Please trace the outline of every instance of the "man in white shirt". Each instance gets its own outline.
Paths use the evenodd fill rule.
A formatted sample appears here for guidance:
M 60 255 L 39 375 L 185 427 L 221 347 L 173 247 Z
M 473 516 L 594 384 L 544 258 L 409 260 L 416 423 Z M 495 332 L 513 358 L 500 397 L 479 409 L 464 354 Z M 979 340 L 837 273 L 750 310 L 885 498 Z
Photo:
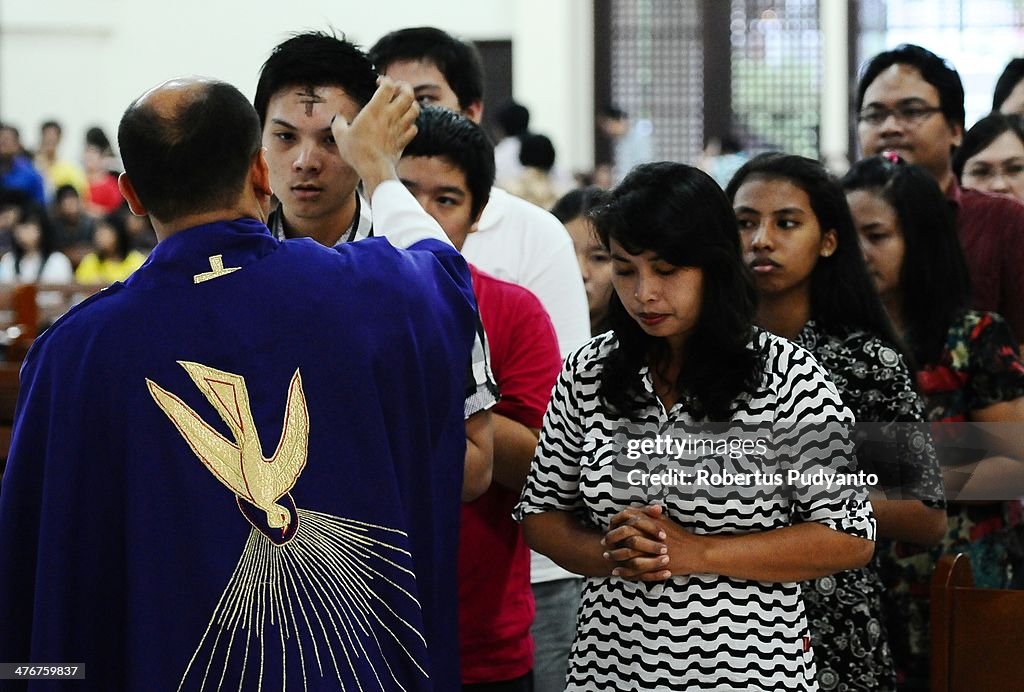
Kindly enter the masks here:
M 463 250 L 467 260 L 490 274 L 526 287 L 536 295 L 550 315 L 555 328 L 563 358 L 590 337 L 587 302 L 571 239 L 564 227 L 548 212 L 494 187 L 476 232 L 468 238 Z M 420 105 L 436 105 L 459 113 L 479 124 L 483 114 L 483 73 L 479 58 L 472 46 L 438 29 L 423 27 L 392 32 L 379 40 L 369 51 L 369 57 L 380 73 L 412 85 Z

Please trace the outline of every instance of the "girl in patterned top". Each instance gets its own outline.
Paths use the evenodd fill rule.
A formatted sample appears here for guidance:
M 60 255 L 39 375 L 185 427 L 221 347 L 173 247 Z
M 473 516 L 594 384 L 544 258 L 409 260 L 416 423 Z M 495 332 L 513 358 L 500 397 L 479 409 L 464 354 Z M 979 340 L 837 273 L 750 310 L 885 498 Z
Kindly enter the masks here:
M 608 322 L 608 306 L 612 293 L 611 277 L 612 273 L 611 259 L 607 250 L 601 242 L 586 214 L 601 203 L 606 191 L 595 186 L 571 190 L 555 203 L 550 211 L 565 227 L 572 239 L 583 279 L 590 313 L 592 335 L 602 334 L 611 328 Z
M 853 421 L 826 374 L 806 350 L 753 326 L 755 295 L 750 275 L 742 263 L 734 216 L 721 189 L 702 171 L 679 163 L 639 165 L 590 216 L 614 262 L 611 332 L 596 337 L 567 358 L 546 414 L 537 451 L 516 513 L 533 548 L 586 578 L 569 668 L 567 690 L 818 690 L 799 582 L 865 564 L 872 554 L 873 520 L 863 487 L 852 482 L 828 490 L 801 479 L 786 483 L 798 469 L 819 468 L 853 478 L 852 446 L 844 426 Z M 757 440 L 720 437 L 721 423 L 755 433 Z M 721 443 L 750 442 L 749 452 L 722 452 Z
M 756 324 L 809 349 L 828 372 L 859 423 L 922 423 L 924 406 L 914 390 L 912 378 L 897 349 L 897 339 L 867 273 L 842 188 L 820 163 L 800 156 L 770 153 L 757 156 L 739 170 L 726 188 L 737 215 L 745 260 L 754 272 L 760 300 Z M 895 671 L 887 639 L 882 608 L 882 585 L 875 563 L 865 567 L 810 581 L 803 585 L 818 665 L 818 680 L 823 690 L 895 690 Z M 881 447 L 863 444 L 858 450 L 858 463 L 878 473 L 880 487 L 898 489 L 916 499 L 892 500 L 877 492 L 872 495 L 879 535 L 900 536 L 921 544 L 937 543 L 945 523 L 942 509 L 934 506 L 942 494 L 940 471 L 925 432 L 913 425 L 862 426 Z M 919 482 L 905 487 L 912 468 Z
M 1017 342 L 1006 322 L 998 314 L 969 310 L 969 276 L 948 204 L 934 179 L 920 167 L 904 164 L 896 154 L 888 154 L 859 161 L 842 180 L 871 273 L 885 306 L 919 366 L 916 382 L 926 400 L 926 419 L 938 422 L 1024 422 L 1024 368 L 1018 356 Z M 976 585 L 992 588 L 1024 587 L 1024 528 L 1020 500 L 1006 500 L 1024 495 L 1024 464 L 1002 457 L 982 460 L 972 474 L 947 472 L 945 476 L 948 493 L 961 499 L 989 500 L 973 504 L 951 503 L 948 509 L 948 525 L 939 547 L 929 550 L 902 542 L 878 547 L 891 611 L 888 617 L 898 666 L 905 678 L 907 689 L 927 689 L 928 672 L 928 583 L 939 554 L 962 551 L 970 555 Z M 957 431 L 956 427 L 936 428 L 936 438 Z

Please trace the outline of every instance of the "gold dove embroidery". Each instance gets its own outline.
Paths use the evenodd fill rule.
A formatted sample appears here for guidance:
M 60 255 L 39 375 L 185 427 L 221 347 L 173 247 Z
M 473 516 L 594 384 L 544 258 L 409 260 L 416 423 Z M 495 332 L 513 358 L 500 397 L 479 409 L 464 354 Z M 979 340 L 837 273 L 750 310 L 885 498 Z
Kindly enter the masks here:
M 308 450 L 309 418 L 300 372 L 296 370 L 290 382 L 280 440 L 274 453 L 269 457 L 264 456 L 251 409 L 249 396 L 244 378 L 194 362 L 178 361 L 227 425 L 234 437 L 233 443 L 219 433 L 179 398 L 147 378 L 146 382 L 153 399 L 173 423 L 197 456 L 216 478 L 238 496 L 265 512 L 268 526 L 288 534 L 291 510 L 277 502 L 292 489 L 306 464 Z
M 238 508 L 252 527 L 247 542 L 179 683 L 178 690 L 264 689 L 264 657 L 273 655 L 282 661 L 281 680 L 267 681 L 266 687 L 308 690 L 310 681 L 319 689 L 333 673 L 338 689 L 406 689 L 390 661 L 406 660 L 420 679 L 426 679 L 426 640 L 419 627 L 422 615 L 406 532 L 356 519 L 338 517 L 297 507 L 290 493 L 306 464 L 309 445 L 310 421 L 300 373 L 296 370 L 289 385 L 280 440 L 272 456 L 264 457 L 244 377 L 192 362 L 178 361 L 226 424 L 235 441 L 228 440 L 174 394 L 146 378 L 150 394 L 208 470 L 235 495 Z M 215 660 L 222 671 L 211 673 Z

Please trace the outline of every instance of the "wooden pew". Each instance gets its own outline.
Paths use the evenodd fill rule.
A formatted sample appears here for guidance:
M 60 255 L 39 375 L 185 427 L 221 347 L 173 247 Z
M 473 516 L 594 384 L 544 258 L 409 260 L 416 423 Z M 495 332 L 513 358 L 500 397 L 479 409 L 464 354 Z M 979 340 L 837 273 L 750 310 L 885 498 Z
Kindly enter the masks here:
M 101 286 L 12 284 L 0 284 L 0 346 L 2 353 L 0 360 L 0 476 L 9 450 L 15 405 L 18 394 L 18 379 L 21 363 L 37 335 L 71 307 L 101 289 Z
M 931 692 L 1024 692 L 1024 590 L 983 589 L 974 587 L 970 561 L 966 554 L 944 555 L 939 561 L 931 582 Z
M 18 395 L 20 363 L 10 363 L 0 361 L 0 478 L 4 467 L 10 446 L 15 407 Z

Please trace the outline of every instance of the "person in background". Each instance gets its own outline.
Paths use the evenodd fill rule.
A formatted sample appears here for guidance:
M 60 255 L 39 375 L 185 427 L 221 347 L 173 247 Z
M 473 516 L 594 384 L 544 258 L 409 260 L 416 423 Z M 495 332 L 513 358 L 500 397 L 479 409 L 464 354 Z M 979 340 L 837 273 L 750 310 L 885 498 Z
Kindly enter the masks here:
M 530 113 L 526 107 L 514 101 L 510 101 L 498 110 L 495 115 L 495 120 L 500 138 L 494 148 L 496 169 L 495 184 L 503 189 L 512 180 L 519 177 L 522 172 L 522 165 L 519 160 L 522 138 L 529 133 Z
M 935 178 L 954 211 L 956 226 L 971 277 L 973 308 L 984 311 L 995 311 L 1004 316 L 1018 336 L 1024 333 L 1024 263 L 1024 206 L 1010 198 L 960 187 L 952 168 L 952 152 L 962 143 L 965 121 L 963 84 L 957 71 L 948 61 L 920 46 L 903 44 L 873 57 L 862 69 L 856 92 L 857 132 L 861 149 L 866 157 L 893 151 L 909 162 L 921 166 Z
M 821 163 L 799 156 L 768 152 L 755 157 L 739 169 L 726 188 L 736 214 L 746 262 L 751 268 L 759 296 L 756 324 L 809 350 L 826 370 L 859 424 L 880 424 L 860 428 L 870 443 L 857 446 L 858 466 L 877 474 L 880 481 L 870 496 L 880 536 L 897 537 L 925 546 L 937 544 L 945 525 L 941 472 L 929 439 L 921 429 L 924 407 L 900 351 L 899 343 L 866 269 L 843 190 Z M 895 669 L 887 637 L 882 603 L 883 587 L 876 564 L 802 583 L 821 688 L 878 692 L 895 690 Z M 881 489 L 890 489 L 909 499 L 887 499 Z
M 950 212 L 933 177 L 921 167 L 907 164 L 891 153 L 857 162 L 842 180 L 872 277 L 885 307 L 918 366 L 917 386 L 925 400 L 926 419 L 933 422 L 1024 423 L 1024 369 L 1017 347 L 1017 338 L 1000 315 L 970 309 L 968 272 Z M 1024 464 L 996 455 L 978 462 L 972 474 L 945 472 L 948 497 L 979 502 L 949 502 L 946 529 L 938 546 L 931 549 L 904 541 L 880 543 L 877 553 L 884 585 L 890 638 L 903 690 L 927 690 L 929 669 L 928 600 L 930 578 L 940 554 L 963 552 L 970 556 L 975 585 L 986 588 L 1024 588 L 1024 514 L 1019 496 L 1024 495 Z M 939 427 L 934 435 L 945 434 L 949 445 L 959 445 L 955 427 Z
M 992 111 L 1007 114 L 1017 114 L 1024 115 L 1024 58 L 1014 58 L 1009 61 L 997 81 L 993 96 Z
M 706 172 L 724 189 L 738 170 L 750 158 L 743 152 L 743 148 L 738 138 L 730 133 L 720 137 L 712 137 L 707 141 L 701 157 L 700 166 Z
M 92 238 L 93 250 L 84 256 L 75 271 L 75 280 L 81 284 L 109 284 L 127 279 L 145 260 L 146 256 L 137 250 L 131 248 L 128 233 L 122 217 L 117 214 L 110 214 L 97 221 Z
M 0 122 L 0 189 L 20 191 L 37 204 L 44 205 L 46 200 L 45 187 L 43 179 L 28 157 L 21 142 L 19 130 L 12 125 Z
M 650 161 L 654 157 L 652 136 L 654 124 L 648 119 L 631 119 L 628 113 L 614 106 L 606 106 L 597 117 L 597 125 L 600 132 L 607 137 L 613 148 L 613 160 L 611 172 L 611 183 L 616 184 L 622 180 L 634 166 Z
M 510 193 L 544 209 L 550 209 L 564 191 L 559 187 L 552 174 L 556 159 L 554 145 L 548 137 L 538 134 L 528 134 L 522 138 L 519 158 L 523 169 L 517 178 L 508 183 L 505 189 Z
M 986 192 L 1008 194 L 1024 202 L 1024 115 L 993 113 L 980 120 L 966 132 L 961 145 L 953 155 L 953 170 L 962 186 Z
M 130 247 L 146 255 L 155 247 L 157 240 L 154 228 L 148 216 L 137 216 L 122 208 L 121 213 L 130 241 Z
M 87 131 L 82 161 L 87 181 L 86 208 L 89 213 L 97 217 L 112 213 L 122 206 L 124 200 L 117 186 L 117 176 L 110 170 L 113 163 L 113 150 L 109 140 L 103 131 L 96 126 Z
M 29 203 L 21 206 L 13 229 L 12 248 L 0 258 L 0 283 L 28 283 L 61 284 L 72 282 L 73 277 L 72 266 L 67 256 L 54 248 L 53 232 L 49 217 L 41 206 Z
M 612 263 L 608 250 L 602 243 L 586 214 L 603 202 L 605 190 L 594 186 L 571 190 L 557 201 L 550 212 L 564 224 L 572 239 L 587 295 L 591 324 L 591 333 L 596 336 L 610 330 L 611 326 L 608 321 L 608 308 L 612 293 Z
M 40 142 L 34 160 L 36 168 L 43 177 L 47 192 L 47 196 L 52 199 L 54 193 L 64 185 L 72 185 L 80 195 L 85 192 L 87 185 L 86 177 L 81 167 L 69 161 L 57 157 L 62 135 L 61 125 L 57 121 L 49 120 L 40 125 Z
M 23 192 L 16 190 L 10 190 L 0 187 L 0 256 L 11 248 L 14 227 L 22 212 L 22 207 L 30 202 Z
M 71 185 L 61 185 L 55 192 L 50 212 L 50 216 L 54 231 L 55 247 L 67 255 L 75 266 L 91 248 L 96 219 L 85 211 L 83 202 L 77 189 Z

